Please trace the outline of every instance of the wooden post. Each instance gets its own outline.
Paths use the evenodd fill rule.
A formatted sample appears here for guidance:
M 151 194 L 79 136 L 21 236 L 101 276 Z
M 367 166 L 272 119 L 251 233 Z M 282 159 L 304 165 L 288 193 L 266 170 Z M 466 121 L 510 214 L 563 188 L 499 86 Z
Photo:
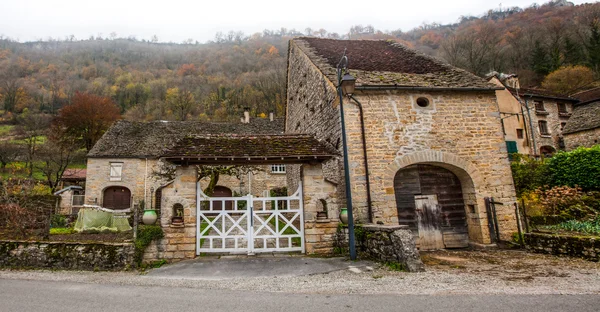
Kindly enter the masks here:
M 134 210 L 133 215 L 133 239 L 134 241 L 137 239 L 138 221 L 138 214 L 139 214 L 138 210 L 138 206 L 135 204 L 133 204 L 133 210 Z M 133 203 L 133 195 L 131 201 Z
M 516 219 L 517 223 L 519 239 L 519 242 L 522 247 L 524 247 L 523 233 L 522 228 L 520 213 L 518 206 L 519 205 L 515 202 L 514 204 L 515 208 Z

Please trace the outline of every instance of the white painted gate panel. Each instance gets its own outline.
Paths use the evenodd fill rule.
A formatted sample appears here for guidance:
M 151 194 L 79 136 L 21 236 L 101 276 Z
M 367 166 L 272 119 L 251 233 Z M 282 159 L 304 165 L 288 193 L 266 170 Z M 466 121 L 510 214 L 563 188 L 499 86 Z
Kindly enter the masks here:
M 305 252 L 302 192 L 301 182 L 298 189 L 293 195 L 284 197 L 256 197 L 249 195 L 242 197 L 208 197 L 202 191 L 198 184 L 197 189 L 197 223 L 196 250 L 197 256 L 201 253 L 245 253 L 252 254 L 256 252 L 287 252 L 298 251 Z M 231 210 L 226 210 L 227 203 L 230 203 Z M 221 209 L 214 209 L 215 205 Z

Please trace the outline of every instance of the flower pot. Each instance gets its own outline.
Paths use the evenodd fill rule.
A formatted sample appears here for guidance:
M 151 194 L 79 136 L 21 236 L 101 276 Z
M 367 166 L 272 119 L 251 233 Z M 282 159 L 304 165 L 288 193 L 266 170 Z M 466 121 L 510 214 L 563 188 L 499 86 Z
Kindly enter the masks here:
M 344 224 L 348 224 L 348 213 L 347 208 L 341 208 L 339 216 L 340 221 Z
M 145 225 L 150 225 L 154 224 L 157 220 L 157 215 L 155 210 L 144 210 L 142 221 Z
M 183 225 L 184 223 L 183 217 L 179 216 L 176 216 L 172 218 L 172 224 L 175 225 Z

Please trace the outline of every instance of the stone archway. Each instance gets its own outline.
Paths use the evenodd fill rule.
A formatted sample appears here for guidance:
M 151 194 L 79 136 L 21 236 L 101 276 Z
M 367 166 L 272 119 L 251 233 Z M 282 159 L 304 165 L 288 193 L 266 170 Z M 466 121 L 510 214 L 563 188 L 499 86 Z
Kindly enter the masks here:
M 418 239 L 417 243 L 421 250 L 448 248 L 459 248 L 468 246 L 468 228 L 461 182 L 457 176 L 449 170 L 438 166 L 423 164 L 417 164 L 402 168 L 396 174 L 394 178 L 394 190 L 398 215 L 398 220 L 401 225 L 408 225 Z

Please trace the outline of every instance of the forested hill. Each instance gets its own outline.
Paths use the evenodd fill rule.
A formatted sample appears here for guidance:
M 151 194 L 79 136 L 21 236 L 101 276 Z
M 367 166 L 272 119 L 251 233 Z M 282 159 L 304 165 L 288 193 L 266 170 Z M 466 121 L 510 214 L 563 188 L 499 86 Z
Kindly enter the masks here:
M 254 116 L 266 115 L 271 110 L 282 116 L 285 100 L 285 80 L 287 43 L 290 38 L 301 35 L 336 38 L 396 40 L 482 76 L 492 71 L 519 74 L 523 86 L 538 86 L 548 74 L 564 66 L 581 65 L 591 69 L 590 83 L 594 83 L 600 68 L 600 3 L 574 6 L 563 0 L 559 0 L 539 6 L 533 5 L 527 8 L 497 8 L 477 17 L 463 16 L 458 23 L 447 25 L 430 24 L 408 31 L 380 31 L 371 26 L 354 26 L 344 35 L 318 30 L 306 29 L 302 32 L 284 29 L 248 35 L 238 32 L 216 35 L 214 41 L 199 43 L 189 40 L 183 43 L 159 43 L 156 37 L 150 39 L 120 38 L 113 34 L 108 38 L 94 37 L 83 40 L 72 38 L 22 43 L 0 37 L 0 99 L 4 113 L 17 114 L 24 110 L 54 113 L 69 102 L 76 92 L 85 92 L 111 98 L 120 108 L 125 117 L 134 120 L 238 120 L 244 107 L 250 107 Z

